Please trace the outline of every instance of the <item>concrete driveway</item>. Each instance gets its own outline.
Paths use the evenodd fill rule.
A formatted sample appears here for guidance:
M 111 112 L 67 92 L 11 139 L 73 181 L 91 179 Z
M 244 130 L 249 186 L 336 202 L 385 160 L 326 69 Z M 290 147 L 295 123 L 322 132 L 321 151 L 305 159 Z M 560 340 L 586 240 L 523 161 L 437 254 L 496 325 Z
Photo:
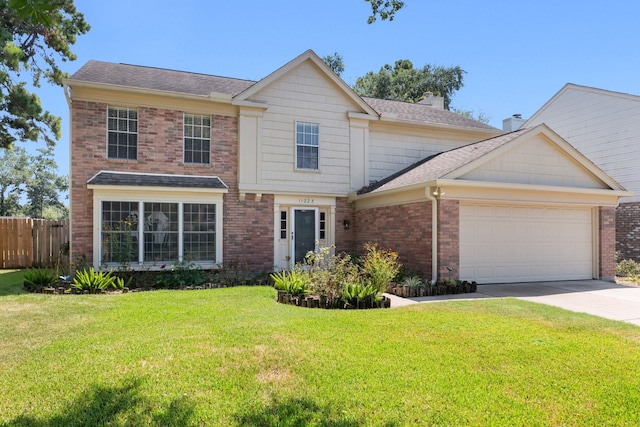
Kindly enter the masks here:
M 503 297 L 511 297 L 558 307 L 577 312 L 583 312 L 609 319 L 627 322 L 640 326 L 640 287 L 626 286 L 608 282 L 595 280 L 585 280 L 581 281 L 569 281 L 478 285 L 477 293 L 415 298 L 401 298 L 386 294 L 391 300 L 391 306 L 396 307 L 412 304 L 433 302 L 447 300 L 458 300 Z

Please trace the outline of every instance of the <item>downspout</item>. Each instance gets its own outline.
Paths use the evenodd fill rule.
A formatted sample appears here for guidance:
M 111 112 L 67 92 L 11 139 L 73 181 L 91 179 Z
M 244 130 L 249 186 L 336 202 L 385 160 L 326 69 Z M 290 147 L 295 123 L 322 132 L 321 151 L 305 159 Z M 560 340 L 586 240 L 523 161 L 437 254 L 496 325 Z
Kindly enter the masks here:
M 431 201 L 432 211 L 431 216 L 432 222 L 432 226 L 431 230 L 432 234 L 432 282 L 433 284 L 437 283 L 438 277 L 438 198 L 440 194 L 437 187 L 427 187 L 425 190 L 427 198 Z

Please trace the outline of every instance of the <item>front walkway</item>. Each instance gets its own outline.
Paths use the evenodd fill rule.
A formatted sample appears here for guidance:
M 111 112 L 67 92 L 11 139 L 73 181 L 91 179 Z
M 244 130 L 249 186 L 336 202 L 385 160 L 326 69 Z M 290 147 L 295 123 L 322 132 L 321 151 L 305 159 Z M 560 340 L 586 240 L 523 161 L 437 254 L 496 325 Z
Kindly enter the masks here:
M 461 300 L 503 297 L 511 297 L 558 307 L 577 312 L 582 312 L 614 320 L 623 321 L 640 326 L 640 287 L 626 286 L 598 280 L 584 280 L 582 281 L 568 281 L 479 285 L 476 293 L 413 298 L 402 298 L 387 294 L 384 294 L 391 299 L 391 307 L 398 307 L 406 305 L 456 299 Z

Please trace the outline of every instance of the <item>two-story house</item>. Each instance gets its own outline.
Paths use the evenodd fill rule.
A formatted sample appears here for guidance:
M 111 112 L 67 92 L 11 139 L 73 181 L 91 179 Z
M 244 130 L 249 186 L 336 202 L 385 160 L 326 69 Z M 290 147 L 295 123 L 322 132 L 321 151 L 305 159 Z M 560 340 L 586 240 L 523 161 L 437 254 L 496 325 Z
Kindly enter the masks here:
M 65 82 L 71 120 L 71 259 L 84 255 L 97 268 L 125 263 L 132 268 L 153 269 L 179 261 L 190 261 L 211 269 L 223 263 L 238 262 L 257 272 L 288 268 L 319 246 L 335 246 L 337 252 L 354 250 L 371 241 L 399 252 L 401 262 L 428 278 L 447 277 L 491 282 L 598 278 L 614 277 L 613 212 L 625 190 L 545 125 L 504 135 L 500 130 L 442 109 L 432 97 L 416 104 L 359 97 L 311 51 L 306 52 L 258 82 L 147 67 L 90 61 Z

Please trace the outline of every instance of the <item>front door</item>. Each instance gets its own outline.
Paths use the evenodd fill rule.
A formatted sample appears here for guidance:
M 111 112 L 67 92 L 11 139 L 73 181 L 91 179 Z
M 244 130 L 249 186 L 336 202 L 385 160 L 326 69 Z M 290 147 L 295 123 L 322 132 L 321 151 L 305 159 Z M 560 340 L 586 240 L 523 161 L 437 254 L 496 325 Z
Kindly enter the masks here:
M 318 232 L 318 210 L 315 208 L 295 208 L 293 211 L 293 217 L 292 256 L 293 263 L 303 263 L 306 255 L 309 251 L 315 251 Z

